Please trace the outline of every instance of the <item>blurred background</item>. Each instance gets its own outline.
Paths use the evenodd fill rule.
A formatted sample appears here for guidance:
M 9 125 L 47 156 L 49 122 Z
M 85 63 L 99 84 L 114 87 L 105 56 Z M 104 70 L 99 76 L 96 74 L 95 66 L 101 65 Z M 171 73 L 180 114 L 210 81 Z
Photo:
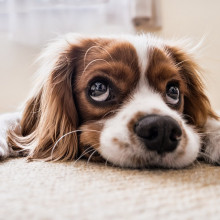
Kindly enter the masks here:
M 38 67 L 37 64 L 33 64 L 43 47 L 50 39 L 62 34 L 70 32 L 76 32 L 90 34 L 98 34 L 129 33 L 133 34 L 139 32 L 152 32 L 156 35 L 168 39 L 189 37 L 196 44 L 204 37 L 205 39 L 200 53 L 198 54 L 199 62 L 204 70 L 204 79 L 206 84 L 207 92 L 211 100 L 213 107 L 220 110 L 220 57 L 219 53 L 220 49 L 220 0 L 214 0 L 210 1 L 204 0 L 186 0 L 182 1 L 172 0 L 0 0 L 0 113 L 14 111 L 26 98 L 33 85 L 32 81 L 34 73 Z

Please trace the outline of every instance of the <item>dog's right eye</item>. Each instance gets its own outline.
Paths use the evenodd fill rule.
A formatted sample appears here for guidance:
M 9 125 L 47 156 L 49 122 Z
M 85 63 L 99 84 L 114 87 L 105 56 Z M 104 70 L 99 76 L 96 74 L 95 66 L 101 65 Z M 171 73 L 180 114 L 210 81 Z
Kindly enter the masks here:
M 102 82 L 96 81 L 98 82 L 94 82 L 90 87 L 89 92 L 90 97 L 94 100 L 98 102 L 108 101 L 107 100 L 109 99 L 110 95 L 110 89 L 108 84 Z

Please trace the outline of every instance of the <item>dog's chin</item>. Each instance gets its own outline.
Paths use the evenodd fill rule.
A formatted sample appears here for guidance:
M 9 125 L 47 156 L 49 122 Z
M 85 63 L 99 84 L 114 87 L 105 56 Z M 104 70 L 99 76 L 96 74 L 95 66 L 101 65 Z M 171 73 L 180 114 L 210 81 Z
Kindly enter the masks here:
M 196 160 L 198 152 L 194 152 L 194 155 L 191 155 L 190 159 L 187 155 L 182 155 L 182 156 L 175 152 L 170 153 L 166 153 L 162 155 L 157 154 L 159 153 L 153 152 L 145 152 L 145 154 L 139 155 L 123 155 L 118 161 L 117 159 L 104 154 L 104 155 L 100 154 L 104 159 L 106 162 L 115 166 L 126 168 L 142 169 L 147 168 L 172 168 L 176 169 L 188 167 L 190 165 Z

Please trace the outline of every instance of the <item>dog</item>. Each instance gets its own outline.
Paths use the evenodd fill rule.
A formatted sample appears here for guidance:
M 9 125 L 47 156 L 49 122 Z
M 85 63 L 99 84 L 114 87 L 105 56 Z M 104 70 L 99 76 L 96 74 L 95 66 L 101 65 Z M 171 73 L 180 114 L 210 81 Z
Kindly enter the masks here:
M 220 124 L 218 115 L 212 109 L 209 100 L 204 92 L 204 87 L 200 77 L 200 68 L 194 60 L 193 48 L 187 48 L 186 44 L 176 41 L 166 41 L 155 37 L 149 34 L 136 35 L 88 37 L 74 34 L 70 34 L 49 44 L 40 57 L 41 66 L 37 74 L 38 78 L 32 93 L 25 104 L 24 109 L 19 113 L 0 115 L 0 154 L 1 159 L 12 156 L 27 156 L 28 160 L 59 161 L 76 160 L 82 158 L 97 162 L 107 162 L 116 166 L 132 168 L 144 168 L 154 166 L 168 168 L 182 168 L 191 164 L 199 158 L 204 158 L 208 163 L 218 164 L 220 160 Z

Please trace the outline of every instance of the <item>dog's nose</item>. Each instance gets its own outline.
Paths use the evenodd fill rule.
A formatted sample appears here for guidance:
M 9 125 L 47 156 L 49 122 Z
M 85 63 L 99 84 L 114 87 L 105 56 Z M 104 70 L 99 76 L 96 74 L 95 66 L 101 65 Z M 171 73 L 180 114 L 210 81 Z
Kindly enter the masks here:
M 152 115 L 148 115 L 137 122 L 134 127 L 134 130 L 138 137 L 143 141 L 145 145 L 149 150 L 156 151 L 160 154 L 167 152 L 171 152 L 175 150 L 180 140 L 182 135 L 182 131 L 179 125 L 176 120 L 175 120 L 169 116 Z

